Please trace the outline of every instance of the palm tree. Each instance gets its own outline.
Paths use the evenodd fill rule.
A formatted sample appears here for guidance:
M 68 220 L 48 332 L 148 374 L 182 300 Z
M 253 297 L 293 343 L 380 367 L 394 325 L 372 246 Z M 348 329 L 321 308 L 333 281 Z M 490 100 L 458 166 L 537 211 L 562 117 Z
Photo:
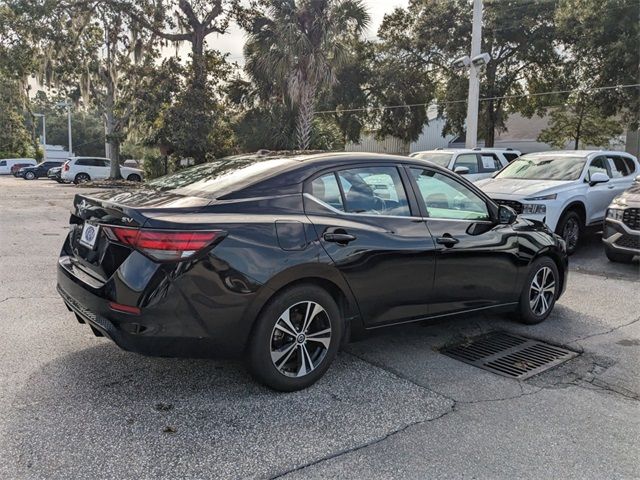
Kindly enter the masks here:
M 287 101 L 297 108 L 296 133 L 298 148 L 305 151 L 309 148 L 314 112 L 315 97 L 319 90 L 336 84 L 336 70 L 347 60 L 347 39 L 359 36 L 368 26 L 370 17 L 361 0 L 265 0 L 266 11 L 252 21 L 245 48 L 246 70 L 258 86 L 268 91 L 267 95 Z

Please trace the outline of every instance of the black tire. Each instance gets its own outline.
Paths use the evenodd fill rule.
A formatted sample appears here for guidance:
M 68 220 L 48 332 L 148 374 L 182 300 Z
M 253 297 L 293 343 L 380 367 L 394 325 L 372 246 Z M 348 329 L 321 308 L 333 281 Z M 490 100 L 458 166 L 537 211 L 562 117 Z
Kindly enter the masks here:
M 560 235 L 566 243 L 567 251 L 567 255 L 572 255 L 576 250 L 578 246 L 584 230 L 584 225 L 581 216 L 574 210 L 567 210 L 561 217 L 556 228 L 556 234 Z
M 26 180 L 32 180 L 36 179 L 36 174 L 33 172 L 26 172 L 23 177 Z
M 613 262 L 628 263 L 632 262 L 634 255 L 632 254 L 626 254 L 614 251 L 609 247 L 605 245 L 605 253 L 608 259 Z
M 74 180 L 74 184 L 79 184 L 87 182 L 91 180 L 90 176 L 86 173 L 79 173 L 75 176 Z
M 127 178 L 126 180 L 136 182 L 141 182 L 141 178 L 139 175 L 135 174 L 130 174 Z
M 275 390 L 288 392 L 307 388 L 323 376 L 336 356 L 343 335 L 344 325 L 338 306 L 329 293 L 320 287 L 308 283 L 288 288 L 275 296 L 262 311 L 256 321 L 249 343 L 247 362 L 248 369 L 256 380 Z M 308 305 L 318 304 L 323 310 L 312 316 L 305 332 L 301 328 Z M 290 329 L 282 320 L 285 313 L 294 329 L 293 335 L 286 334 L 279 326 Z M 311 336 L 327 330 L 327 324 L 330 328 L 329 337 L 322 335 L 322 339 L 328 346 L 318 340 L 309 340 Z M 274 360 L 272 354 L 282 356 Z M 313 367 L 305 374 L 308 365 Z M 307 352 L 309 362 L 303 352 Z
M 553 310 L 560 285 L 560 278 L 557 266 L 551 258 L 547 257 L 541 257 L 533 261 L 531 265 L 528 273 L 521 293 L 517 310 L 517 318 L 519 322 L 526 324 L 537 324 L 545 320 Z M 544 310 L 542 308 L 545 304 L 541 298 L 536 301 L 537 294 L 533 285 L 534 279 L 538 285 L 549 288 L 544 294 L 544 300 L 547 306 Z M 543 285 L 544 269 L 547 269 L 548 273 L 553 275 L 553 284 L 552 287 L 548 280 Z

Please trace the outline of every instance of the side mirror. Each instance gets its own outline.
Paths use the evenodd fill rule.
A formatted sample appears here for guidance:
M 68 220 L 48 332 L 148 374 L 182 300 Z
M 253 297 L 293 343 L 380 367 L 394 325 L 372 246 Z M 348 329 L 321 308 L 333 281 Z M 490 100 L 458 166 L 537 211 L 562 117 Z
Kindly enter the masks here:
M 460 175 L 464 175 L 469 174 L 469 168 L 461 166 L 457 166 L 454 170 L 454 173 L 456 173 Z
M 590 180 L 589 185 L 592 186 L 599 184 L 608 182 L 610 180 L 607 174 L 600 172 L 595 172 L 590 176 Z
M 505 205 L 500 205 L 498 211 L 498 218 L 499 224 L 503 224 L 508 225 L 512 224 L 516 221 L 517 215 L 516 211 L 510 207 Z

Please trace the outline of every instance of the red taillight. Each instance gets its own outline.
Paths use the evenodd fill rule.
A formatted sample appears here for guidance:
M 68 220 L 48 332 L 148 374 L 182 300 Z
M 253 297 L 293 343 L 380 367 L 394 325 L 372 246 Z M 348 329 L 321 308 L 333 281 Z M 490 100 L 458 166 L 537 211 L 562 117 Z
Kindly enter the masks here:
M 105 230 L 110 238 L 140 251 L 157 260 L 165 261 L 185 259 L 192 256 L 201 250 L 209 246 L 222 235 L 222 231 L 184 231 L 150 230 L 120 227 L 105 226 Z
M 70 161 L 66 161 L 63 166 L 63 171 L 68 171 L 70 169 L 69 162 Z

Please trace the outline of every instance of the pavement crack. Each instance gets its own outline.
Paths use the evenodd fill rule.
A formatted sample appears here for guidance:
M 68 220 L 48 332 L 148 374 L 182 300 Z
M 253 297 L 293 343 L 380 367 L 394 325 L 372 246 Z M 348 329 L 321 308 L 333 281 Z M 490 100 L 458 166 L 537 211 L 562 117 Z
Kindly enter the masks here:
M 396 435 L 400 434 L 413 427 L 439 420 L 455 411 L 455 402 L 448 410 L 434 417 L 412 422 L 400 428 L 387 433 L 368 442 L 349 448 L 343 449 L 315 460 L 291 469 L 277 473 L 269 477 L 272 480 L 278 479 L 295 472 L 301 471 L 308 468 L 342 456 L 351 453 L 376 445 Z
M 583 336 L 576 339 L 568 343 L 567 345 L 576 344 L 581 348 L 585 348 L 579 343 L 587 339 L 602 336 L 607 335 L 613 332 L 632 325 L 640 321 L 640 317 L 639 317 L 629 322 L 621 325 L 619 325 L 604 331 Z

